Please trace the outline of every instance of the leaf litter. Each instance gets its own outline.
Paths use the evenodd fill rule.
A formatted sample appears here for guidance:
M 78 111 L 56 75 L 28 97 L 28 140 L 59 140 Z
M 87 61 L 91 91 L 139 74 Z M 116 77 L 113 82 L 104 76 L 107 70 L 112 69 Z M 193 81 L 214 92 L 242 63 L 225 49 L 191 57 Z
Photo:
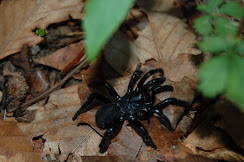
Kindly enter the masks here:
M 108 150 L 105 154 L 100 154 L 98 146 L 102 138 L 88 126 L 75 126 L 79 122 L 84 122 L 89 124 L 101 134 L 105 131 L 100 129 L 95 125 L 95 113 L 99 107 L 94 105 L 95 108 L 80 115 L 77 121 L 73 122 L 71 118 L 79 108 L 86 100 L 89 94 L 95 91 L 105 94 L 104 90 L 95 90 L 87 87 L 87 84 L 98 78 L 105 79 L 113 85 L 120 95 L 124 94 L 133 71 L 138 63 L 144 63 L 142 69 L 144 73 L 154 68 L 163 68 L 167 79 L 165 84 L 169 84 L 174 87 L 174 91 L 157 95 L 157 103 L 169 97 L 173 97 L 187 101 L 191 103 L 197 95 L 196 91 L 197 81 L 197 71 L 199 63 L 204 59 L 200 52 L 194 46 L 196 42 L 196 38 L 194 34 L 187 30 L 185 25 L 177 13 L 168 12 L 173 8 L 176 12 L 177 6 L 173 3 L 176 1 L 155 0 L 156 5 L 150 10 L 142 6 L 150 6 L 149 1 L 140 1 L 140 9 L 131 9 L 132 18 L 142 18 L 136 26 L 129 26 L 132 31 L 117 32 L 104 49 L 104 57 L 102 56 L 94 63 L 82 70 L 74 78 L 83 80 L 80 82 L 75 82 L 75 85 L 67 86 L 51 93 L 48 99 L 41 104 L 37 104 L 35 109 L 28 108 L 26 109 L 34 115 L 35 119 L 24 124 L 23 122 L 17 123 L 15 119 L 7 117 L 5 121 L 1 121 L 2 130 L 4 130 L 0 141 L 2 146 L 7 146 L 1 149 L 1 160 L 14 159 L 28 161 L 30 157 L 38 161 L 50 161 L 55 160 L 64 161 L 68 160 L 75 161 L 81 161 L 87 158 L 91 160 L 98 158 L 102 160 L 133 161 L 171 161 L 190 158 L 201 159 L 201 156 L 207 157 L 211 159 L 230 160 L 243 160 L 243 141 L 242 128 L 239 122 L 232 123 L 227 121 L 232 121 L 238 115 L 242 118 L 240 114 L 227 111 L 230 106 L 228 103 L 225 110 L 219 109 L 226 103 L 217 104 L 213 106 L 218 113 L 202 121 L 201 125 L 184 139 L 183 136 L 187 131 L 191 123 L 192 118 L 189 113 L 181 119 L 183 113 L 182 108 L 175 106 L 170 106 L 164 109 L 164 113 L 168 116 L 172 124 L 177 129 L 173 132 L 170 132 L 160 124 L 156 117 L 151 118 L 151 126 L 146 122 L 142 122 L 149 132 L 150 135 L 159 149 L 155 150 L 145 145 L 140 136 L 125 122 L 121 131 L 113 140 Z M 48 56 L 36 59 L 36 62 L 43 60 L 40 63 L 62 71 L 72 62 L 72 66 L 76 65 L 75 59 L 79 53 L 75 48 L 83 48 L 84 46 L 72 42 L 71 46 L 66 46 Z M 11 50 L 12 52 L 1 52 L 2 58 L 14 53 L 19 50 Z M 56 19 L 60 21 L 68 20 L 65 14 Z M 72 7 L 72 13 L 78 13 L 82 7 L 80 5 L 77 10 Z M 57 20 L 45 22 L 44 28 Z M 38 37 L 34 38 L 33 45 L 40 41 Z M 26 143 L 19 143 L 14 141 L 26 140 Z M 50 62 L 55 56 L 58 60 Z M 18 43 L 15 39 L 8 42 Z M 212 126 L 210 132 L 206 133 L 210 126 Z M 63 53 L 61 58 L 58 53 Z M 65 57 L 73 57 L 66 60 Z M 212 123 L 207 122 L 209 118 Z M 22 42 L 17 46 L 21 47 Z M 26 27 L 22 29 L 26 32 Z M 27 33 L 31 31 L 29 27 Z M 203 122 L 207 126 L 202 126 Z M 232 126 L 235 125 L 238 129 Z

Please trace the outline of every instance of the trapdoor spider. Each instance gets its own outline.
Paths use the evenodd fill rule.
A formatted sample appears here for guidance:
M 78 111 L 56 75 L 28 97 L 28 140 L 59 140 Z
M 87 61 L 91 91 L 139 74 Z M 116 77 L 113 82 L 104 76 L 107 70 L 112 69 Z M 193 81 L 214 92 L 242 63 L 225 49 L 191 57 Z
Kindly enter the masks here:
M 101 150 L 106 151 L 110 144 L 112 139 L 119 133 L 125 120 L 127 120 L 132 127 L 143 139 L 146 144 L 156 149 L 157 148 L 150 136 L 148 132 L 145 128 L 140 121 L 146 120 L 150 121 L 150 119 L 153 115 L 157 116 L 159 120 L 168 130 L 173 131 L 173 129 L 169 120 L 163 113 L 161 110 L 166 107 L 170 105 L 174 105 L 183 107 L 185 111 L 189 110 L 190 106 L 187 102 L 174 98 L 170 98 L 166 99 L 155 105 L 155 95 L 161 92 L 169 91 L 173 91 L 173 87 L 169 85 L 159 85 L 165 82 L 165 78 L 163 77 L 163 70 L 161 69 L 155 69 L 150 71 L 143 76 L 141 78 L 135 88 L 134 87 L 141 74 L 140 68 L 140 64 L 139 64 L 131 77 L 128 87 L 127 93 L 121 98 L 114 89 L 109 83 L 105 82 L 95 82 L 88 85 L 91 86 L 105 86 L 108 92 L 114 100 L 112 101 L 108 98 L 100 94 L 96 93 L 92 93 L 84 104 L 77 112 L 72 119 L 76 120 L 81 113 L 83 113 L 86 108 L 95 98 L 100 100 L 105 103 L 100 107 L 96 113 L 95 120 L 98 127 L 102 129 L 107 129 L 99 146 Z M 151 76 L 155 75 L 157 73 L 161 74 L 162 76 L 157 78 L 152 79 L 146 83 L 145 83 L 147 79 Z

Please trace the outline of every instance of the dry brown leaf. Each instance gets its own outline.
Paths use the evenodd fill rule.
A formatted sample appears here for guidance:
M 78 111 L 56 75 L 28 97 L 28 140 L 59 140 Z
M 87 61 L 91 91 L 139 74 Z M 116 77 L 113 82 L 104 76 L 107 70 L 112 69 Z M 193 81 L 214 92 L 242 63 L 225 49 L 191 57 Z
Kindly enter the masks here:
M 53 92 L 50 96 L 47 104 L 39 107 L 39 108 L 35 113 L 35 120 L 29 123 L 18 123 L 19 128 L 24 132 L 31 136 L 31 138 L 36 137 L 36 138 L 41 136 L 45 141 L 43 145 L 42 153 L 44 160 L 50 158 L 54 160 L 58 158 L 58 160 L 63 161 L 68 157 L 69 153 L 73 153 L 73 158 L 80 158 L 81 155 L 84 156 L 100 155 L 98 145 L 101 139 L 101 137 L 94 132 L 91 128 L 84 126 L 76 127 L 77 121 L 72 121 L 72 117 L 79 108 L 81 104 L 78 93 L 78 84 L 70 87 Z M 86 88 L 87 86 L 81 83 L 81 89 L 82 85 Z M 86 98 L 82 99 L 85 100 Z
M 205 120 L 203 120 L 199 126 L 184 140 L 184 145 L 190 149 L 191 149 L 194 154 L 198 154 L 210 158 L 218 160 L 233 161 L 243 161 L 244 159 L 243 153 L 244 153 L 243 143 L 244 139 L 243 132 L 243 114 L 229 103 L 225 101 L 224 102 L 220 101 L 222 102 L 217 102 L 214 106 L 210 107 L 210 110 Z
M 0 124 L 0 143 L 1 147 L 0 148 L 0 161 L 4 162 L 11 161 L 24 161 L 28 162 L 37 161 L 41 161 L 41 151 L 35 150 L 33 149 L 33 145 L 31 139 L 33 138 L 28 133 L 21 131 L 21 130 L 16 122 L 6 121 L 2 121 L 1 119 Z
M 28 50 L 29 48 L 27 44 L 24 44 L 22 48 L 20 53 L 17 54 L 12 56 L 11 58 L 10 56 L 11 63 L 17 67 L 20 68 L 21 71 L 25 78 L 29 79 L 32 73 L 31 68 L 30 58 Z
M 76 43 L 66 46 L 65 47 L 58 50 L 49 55 L 36 59 L 34 61 L 40 64 L 41 64 L 52 67 L 61 71 L 63 71 L 67 66 L 71 62 L 77 57 L 84 48 L 84 42 L 82 41 L 78 42 L 80 43 Z
M 179 54 L 176 58 L 168 61 L 164 61 L 162 62 L 165 75 L 166 78 L 170 78 L 170 80 L 177 82 L 181 82 L 184 77 L 187 77 L 195 81 L 196 82 L 198 82 L 198 76 L 197 78 L 199 64 L 203 61 L 203 57 L 205 56 L 201 55 L 203 54 L 199 55 L 183 54 Z
M 50 87 L 50 83 L 49 78 L 47 72 L 43 71 L 39 71 L 41 70 L 37 71 L 33 74 L 29 80 L 29 83 L 33 86 L 31 86 L 29 91 L 34 95 L 37 94 L 39 94 L 45 91 Z
M 72 121 L 71 118 L 79 108 L 87 99 L 88 95 L 93 92 L 93 89 L 88 88 L 86 81 L 81 84 L 69 87 L 53 92 L 50 96 L 47 104 L 43 106 L 39 106 L 38 110 L 35 113 L 35 120 L 28 124 L 18 123 L 21 130 L 33 137 L 37 138 L 41 136 L 41 141 L 45 141 L 42 146 L 43 158 L 46 159 L 59 160 L 64 161 L 72 152 L 72 159 L 80 160 L 80 156 L 84 156 L 91 155 L 89 156 L 100 155 L 98 146 L 101 141 L 101 137 L 98 135 L 87 126 L 76 127 L 76 122 L 84 122 L 88 123 L 99 132 L 103 134 L 105 130 L 102 130 L 97 127 L 95 123 L 95 114 L 98 108 L 98 107 L 80 115 L 77 121 Z M 147 148 L 141 138 L 130 126 L 126 126 L 126 121 L 120 133 L 113 140 L 107 152 L 112 155 L 126 156 L 126 160 L 135 160 L 137 156 L 145 152 Z M 155 117 L 152 120 L 152 128 L 146 122 L 142 122 L 148 130 L 152 138 L 159 149 L 163 151 L 156 156 L 156 152 L 153 151 L 152 159 L 161 158 L 160 154 L 166 154 L 170 151 L 164 151 L 169 149 L 171 143 L 175 143 L 179 137 L 183 135 L 184 132 L 178 128 L 172 133 L 162 126 Z M 123 96 L 127 88 L 131 75 L 127 75 L 127 76 L 109 81 L 115 88 L 120 95 Z M 145 72 L 151 69 L 153 67 L 147 65 L 141 68 Z M 186 87 L 182 89 L 176 86 L 176 93 L 181 95 L 180 91 L 188 89 Z M 179 155 L 185 156 L 183 149 Z M 33 141 L 33 147 L 36 148 L 36 141 Z M 169 154 L 170 158 L 175 158 L 173 154 Z M 190 99 L 189 95 L 188 97 L 183 99 Z
M 61 22 L 67 20 L 71 17 L 74 19 L 82 19 L 82 11 L 84 3 L 79 0 L 70 0 L 61 2 L 58 0 L 47 1 L 43 0 L 18 0 L 6 1 L 6 0 L 1 2 L 0 7 L 1 12 L 0 15 L 0 21 L 2 25 L 0 27 L 0 35 L 1 33 L 0 42 L 0 59 L 4 58 L 10 55 L 20 51 L 20 50 L 24 43 L 30 46 L 34 45 L 42 41 L 44 38 L 38 37 L 35 33 L 31 32 L 36 28 L 46 29 L 49 24 Z
M 147 60 L 153 59 L 160 62 L 162 61 L 162 67 L 166 66 L 165 70 L 167 75 L 167 78 L 173 81 L 177 82 L 181 81 L 183 77 L 187 76 L 196 81 L 197 81 L 197 66 L 194 65 L 194 55 L 197 55 L 201 53 L 198 49 L 194 48 L 196 41 L 196 36 L 190 31 L 186 29 L 186 25 L 183 20 L 177 17 L 172 15 L 168 12 L 174 6 L 172 1 L 169 3 L 164 0 L 157 0 L 159 4 L 164 4 L 157 6 L 157 10 L 161 6 L 163 11 L 164 12 L 154 12 L 154 10 L 143 10 L 148 17 L 148 24 L 144 21 L 138 24 L 138 28 L 142 30 L 138 32 L 138 38 L 132 43 L 124 34 L 117 32 L 114 36 L 105 47 L 104 52 L 105 58 L 110 65 L 118 72 L 123 75 L 127 73 L 131 73 L 135 67 L 139 62 L 144 64 Z M 130 13 L 135 17 L 141 17 L 142 13 L 134 8 Z M 166 8 L 165 4 L 170 5 Z
M 143 1 L 139 2 L 139 6 L 142 6 L 142 9 L 146 14 L 148 16 L 150 29 L 145 28 L 149 33 L 145 36 L 144 32 L 141 33 L 143 37 L 150 40 L 154 42 L 154 46 L 150 48 L 156 48 L 157 53 L 158 57 L 153 59 L 160 60 L 170 60 L 176 58 L 179 54 L 183 53 L 192 54 L 196 54 L 194 55 L 200 54 L 200 51 L 193 47 L 197 41 L 195 40 L 196 36 L 190 31 L 186 29 L 186 25 L 183 20 L 177 17 L 181 16 L 180 10 L 177 6 L 175 0 L 153 0 L 151 1 Z M 145 49 L 145 45 L 140 47 Z M 140 40 L 144 41 L 145 39 Z M 149 52 L 152 50 L 148 50 Z

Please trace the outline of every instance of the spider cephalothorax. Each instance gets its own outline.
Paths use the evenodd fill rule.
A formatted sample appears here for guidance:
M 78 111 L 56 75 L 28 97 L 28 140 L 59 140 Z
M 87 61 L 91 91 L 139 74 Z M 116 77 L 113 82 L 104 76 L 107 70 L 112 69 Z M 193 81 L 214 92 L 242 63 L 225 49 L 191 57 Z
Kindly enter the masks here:
M 95 119 L 97 126 L 102 129 L 107 129 L 99 146 L 101 150 L 106 151 L 112 140 L 119 132 L 125 120 L 128 120 L 129 123 L 143 139 L 146 144 L 156 149 L 157 148 L 147 131 L 140 121 L 145 120 L 149 121 L 151 116 L 156 115 L 161 123 L 168 129 L 173 132 L 173 129 L 169 120 L 163 113 L 161 110 L 169 105 L 174 105 L 183 107 L 186 111 L 190 109 L 190 106 L 187 102 L 173 98 L 166 99 L 155 105 L 155 95 L 158 93 L 168 91 L 173 91 L 173 87 L 169 85 L 159 85 L 164 83 L 165 79 L 163 76 L 163 69 L 155 69 L 150 71 L 143 76 L 141 78 L 135 88 L 134 87 L 141 73 L 140 69 L 140 65 L 138 65 L 130 80 L 128 87 L 127 93 L 121 98 L 114 89 L 109 83 L 105 82 L 94 82 L 88 86 L 105 86 L 108 92 L 111 96 L 113 98 L 112 101 L 108 98 L 100 94 L 96 93 L 92 93 L 84 104 L 77 112 L 74 116 L 72 120 L 76 120 L 78 117 L 95 98 L 100 100 L 105 103 L 97 110 Z M 157 73 L 162 75 L 161 77 L 152 79 L 146 83 L 145 83 L 148 78 Z

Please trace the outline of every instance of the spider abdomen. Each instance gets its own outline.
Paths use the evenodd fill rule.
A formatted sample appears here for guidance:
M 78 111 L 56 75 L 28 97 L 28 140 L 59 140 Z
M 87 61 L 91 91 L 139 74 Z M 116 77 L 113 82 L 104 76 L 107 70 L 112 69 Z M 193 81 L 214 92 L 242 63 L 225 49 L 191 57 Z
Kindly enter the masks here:
M 115 105 L 117 104 L 110 103 L 108 104 L 106 104 L 100 107 L 97 112 L 96 115 L 95 119 L 96 121 L 97 126 L 102 129 L 106 129 L 110 127 L 116 123 L 120 116 L 120 110 L 119 106 Z

